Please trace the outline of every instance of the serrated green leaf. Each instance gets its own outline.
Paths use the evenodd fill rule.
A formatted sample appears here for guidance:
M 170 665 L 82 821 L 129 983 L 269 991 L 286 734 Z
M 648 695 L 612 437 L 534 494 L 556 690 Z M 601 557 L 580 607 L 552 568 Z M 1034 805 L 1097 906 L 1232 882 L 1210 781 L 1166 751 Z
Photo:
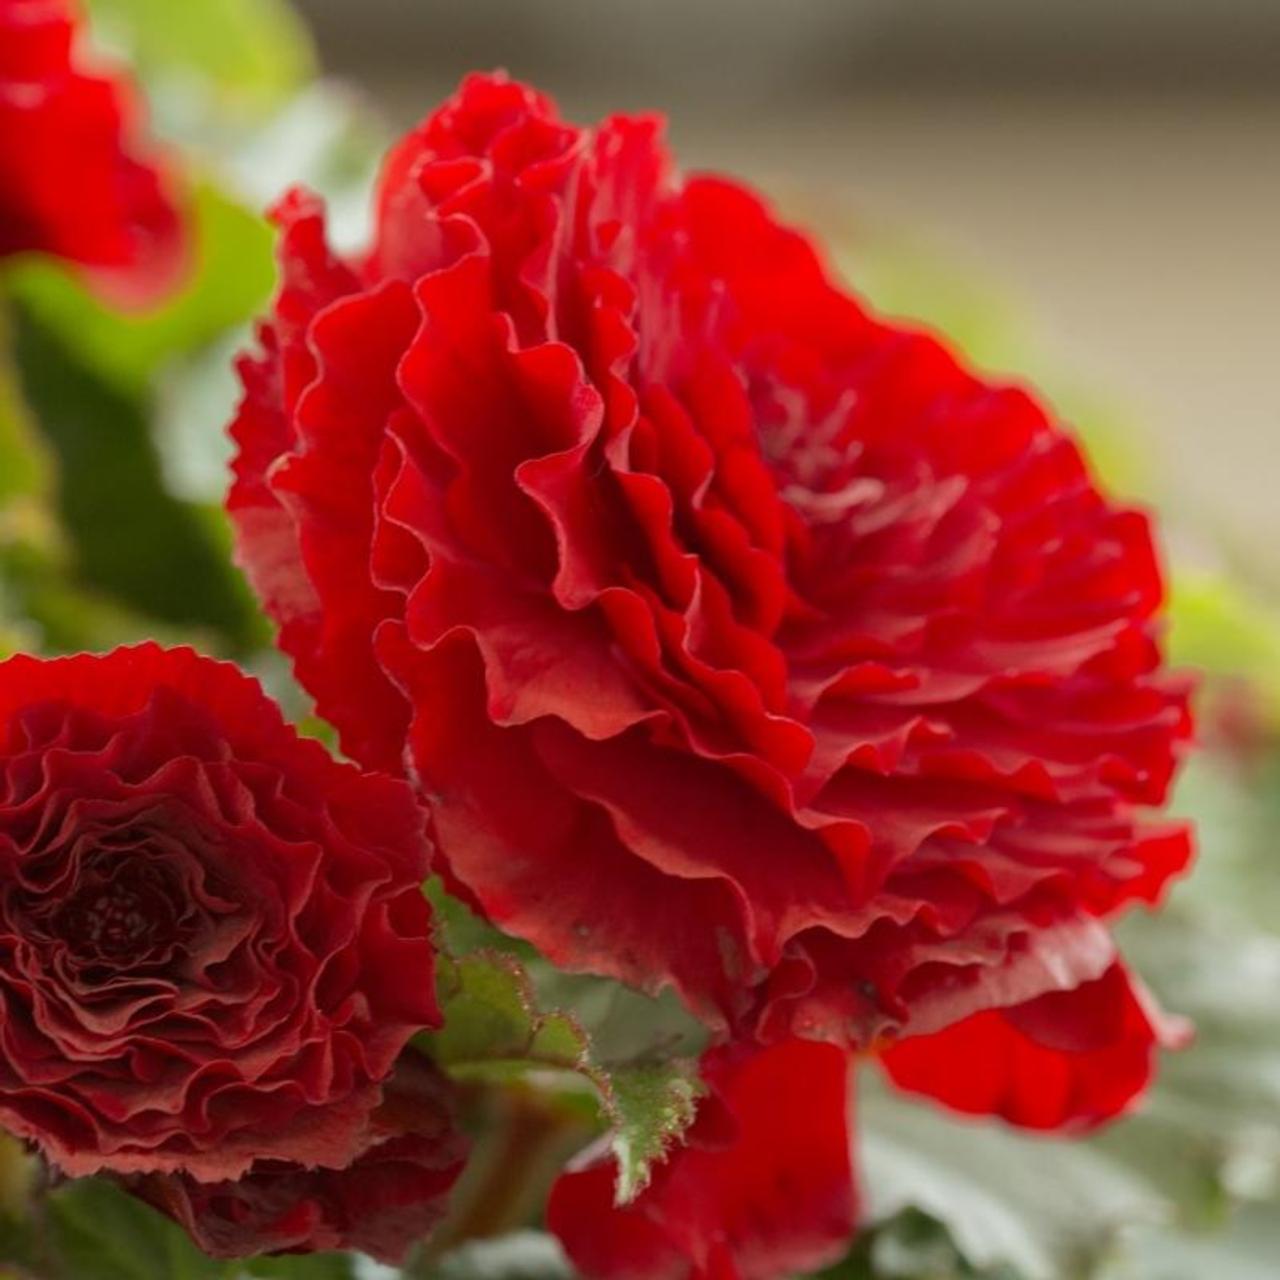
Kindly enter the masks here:
M 648 1183 L 652 1166 L 663 1158 L 692 1122 L 702 1089 L 695 1065 L 676 1060 L 634 1065 L 615 1069 L 608 1073 L 608 1107 L 615 1124 L 613 1147 L 619 1166 L 616 1194 L 617 1203 L 624 1204 L 635 1198 Z
M 474 918 L 435 883 L 428 890 L 436 910 L 443 952 L 440 958 L 439 994 L 444 1016 L 443 1028 L 422 1038 L 424 1048 L 453 1076 L 502 1083 L 558 1072 L 572 1089 L 592 1088 L 604 1123 L 611 1131 L 619 1168 L 617 1192 L 620 1203 L 631 1200 L 647 1185 L 653 1162 L 660 1160 L 693 1120 L 701 1085 L 694 1062 L 680 1056 L 644 1057 L 623 1062 L 604 1056 L 576 1014 L 543 1004 L 523 956 L 489 946 L 454 958 L 450 953 L 461 942 L 494 942 L 526 953 L 525 944 L 514 944 Z
M 527 942 L 503 933 L 471 912 L 464 904 L 446 892 L 438 878 L 431 879 L 425 890 L 435 912 L 438 945 L 449 955 L 462 956 L 484 950 L 513 957 L 532 987 L 534 1005 L 541 1008 L 570 1009 L 591 1043 L 593 1056 L 604 1065 L 673 1057 L 698 1057 L 708 1041 L 707 1028 L 690 1014 L 674 993 L 668 990 L 655 997 L 595 975 L 568 973 L 553 966 Z
M 440 956 L 440 996 L 445 1015 L 444 1027 L 424 1038 L 434 1059 L 457 1075 L 491 1075 L 514 1064 L 517 1068 L 540 1066 L 576 1072 L 587 1070 L 589 1049 L 586 1036 L 570 1015 L 556 1011 L 545 1013 L 538 1011 L 531 983 L 516 958 L 487 949 L 456 959 Z

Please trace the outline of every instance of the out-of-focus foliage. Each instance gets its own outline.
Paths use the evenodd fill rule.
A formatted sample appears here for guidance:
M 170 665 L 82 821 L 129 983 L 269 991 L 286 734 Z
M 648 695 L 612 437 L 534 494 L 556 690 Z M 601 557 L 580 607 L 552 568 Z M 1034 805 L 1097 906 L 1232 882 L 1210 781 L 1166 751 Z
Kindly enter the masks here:
M 29 256 L 5 264 L 0 281 L 0 514 L 0 649 L 33 648 L 49 651 L 105 647 L 150 635 L 243 656 L 264 646 L 269 634 L 229 557 L 230 537 L 220 508 L 222 445 L 214 445 L 201 491 L 173 484 L 173 434 L 160 429 L 186 413 L 171 391 L 213 350 L 225 357 L 273 288 L 272 234 L 265 220 L 221 175 L 233 158 L 195 149 L 172 157 L 186 189 L 193 234 L 191 273 L 174 295 L 147 311 L 121 313 L 93 293 L 77 273 L 54 261 Z M 243 136 L 243 125 L 286 111 L 312 71 L 312 54 L 302 25 L 285 5 L 258 0 L 162 5 L 150 0 L 97 0 L 91 39 L 116 54 L 135 54 L 153 104 L 160 108 L 180 90 L 193 99 L 210 135 L 226 140 Z M 201 403 L 202 422 L 219 442 L 237 391 L 229 370 L 218 386 L 219 403 Z
M 288 98 L 314 73 L 314 57 L 304 24 L 284 0 L 94 0 L 88 1 L 96 32 L 137 67 L 162 107 L 170 97 L 198 100 L 200 111 L 258 117 Z
M 42 1195 L 39 1214 L 19 1216 L 0 1212 L 0 1276 L 65 1277 L 69 1280 L 247 1280 L 251 1277 L 287 1277 L 291 1280 L 361 1280 L 356 1258 L 335 1254 L 285 1259 L 217 1260 L 206 1257 L 191 1243 L 182 1229 L 101 1177 L 71 1182 Z M 24 1272 L 4 1271 L 6 1263 L 22 1267 Z
M 1243 696 L 1257 700 L 1254 709 L 1267 726 L 1280 726 L 1280 613 L 1228 573 L 1187 566 L 1175 575 L 1171 603 L 1170 651 L 1174 662 L 1233 682 Z
M 122 391 L 145 395 L 157 375 L 173 362 L 198 351 L 234 327 L 244 324 L 268 299 L 274 282 L 271 231 L 263 219 L 206 180 L 191 192 L 190 213 L 194 227 L 193 272 L 176 294 L 149 311 L 123 314 L 96 298 L 77 277 L 55 262 L 30 258 L 10 271 L 9 294 L 42 327 L 58 335 L 78 363 Z
M 61 330 L 19 310 L 15 347 L 24 395 L 43 430 L 45 443 L 57 466 L 56 506 L 71 553 L 71 569 L 77 582 L 152 620 L 174 627 L 199 628 L 217 633 L 235 648 L 250 643 L 256 632 L 256 613 L 246 590 L 230 564 L 229 541 L 221 522 L 212 515 L 172 497 L 163 486 L 160 463 L 150 436 L 146 397 L 121 391 L 77 359 Z

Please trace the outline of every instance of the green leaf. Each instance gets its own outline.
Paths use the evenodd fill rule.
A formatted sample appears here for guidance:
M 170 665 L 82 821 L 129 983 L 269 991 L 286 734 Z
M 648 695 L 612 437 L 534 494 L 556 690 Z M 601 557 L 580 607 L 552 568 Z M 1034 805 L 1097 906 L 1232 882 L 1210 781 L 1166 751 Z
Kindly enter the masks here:
M 455 959 L 441 955 L 440 995 L 446 1018 L 442 1029 L 426 1037 L 433 1058 L 454 1074 L 494 1078 L 540 1066 L 577 1073 L 590 1071 L 587 1035 L 569 1013 L 538 1011 L 531 983 L 516 958 L 486 949 Z
M 1021 1280 L 1016 1270 L 1003 1265 L 977 1268 L 963 1257 L 951 1236 L 940 1222 L 919 1210 L 909 1209 L 880 1224 L 860 1233 L 848 1255 L 838 1263 L 817 1274 L 818 1280 Z
M 49 1196 L 47 1204 L 51 1251 L 58 1265 L 60 1275 L 81 1280 L 206 1280 L 234 1276 L 239 1268 L 230 1263 L 210 1259 L 197 1250 L 178 1225 L 105 1180 L 92 1178 L 74 1181 Z
M 607 1091 L 605 1106 L 615 1125 L 613 1147 L 619 1166 L 616 1199 L 624 1204 L 635 1198 L 648 1183 L 652 1166 L 662 1160 L 692 1122 L 702 1087 L 694 1064 L 679 1059 L 617 1068 L 609 1073 L 601 1091 Z
M 46 1194 L 39 1209 L 20 1220 L 8 1216 L 0 1220 L 0 1275 L 5 1275 L 4 1262 L 13 1262 L 45 1280 L 244 1280 L 248 1277 L 276 1280 L 359 1280 L 361 1273 L 355 1255 L 337 1253 L 230 1261 L 208 1258 L 190 1240 L 180 1226 L 103 1177 L 73 1180 Z
M 1123 1233 L 1141 1222 L 1162 1221 L 1170 1215 L 1169 1205 L 1142 1178 L 1084 1143 L 1035 1138 L 994 1123 L 965 1122 L 926 1104 L 891 1094 L 870 1071 L 863 1073 L 858 1119 L 864 1172 L 863 1186 L 871 1221 L 882 1221 L 909 1209 L 920 1209 L 945 1225 L 968 1262 L 979 1267 L 1010 1266 L 1028 1280 L 1070 1280 L 1090 1276 L 1113 1251 Z
M 36 504 L 47 504 L 53 493 L 53 464 L 38 435 L 22 397 L 18 376 L 7 353 L 12 337 L 7 316 L 0 308 L 0 511 L 6 519 L 5 536 L 11 536 L 10 513 L 21 500 Z
M 440 958 L 439 992 L 444 1015 L 443 1029 L 422 1038 L 426 1050 L 455 1077 L 499 1083 L 533 1079 L 569 1092 L 592 1089 L 602 1123 L 610 1128 L 619 1167 L 617 1193 L 620 1204 L 633 1199 L 647 1184 L 652 1167 L 680 1137 L 692 1121 L 702 1087 L 694 1062 L 681 1056 L 648 1054 L 624 1062 L 605 1056 L 575 1013 L 542 1005 L 530 968 L 550 968 L 541 960 L 525 961 L 526 945 L 506 941 L 507 951 L 488 945 L 453 958 L 459 940 L 501 943 L 501 937 L 445 895 L 437 884 L 429 888 L 441 923 L 443 952 Z M 651 1001 L 635 992 L 625 1000 L 635 1009 Z
M 324 1253 L 300 1256 L 278 1257 L 261 1257 L 245 1261 L 236 1275 L 236 1280 L 241 1280 L 241 1276 L 264 1280 L 366 1280 L 368 1272 L 354 1254 Z
M 59 539 L 52 511 L 54 469 L 52 459 L 40 440 L 22 397 L 17 373 L 7 354 L 12 335 L 7 312 L 0 306 L 0 658 L 36 643 L 18 580 L 25 569 L 34 568 L 42 574 L 56 553 Z
M 10 1218 L 21 1216 L 25 1209 L 28 1195 L 34 1180 L 34 1163 L 21 1142 L 0 1130 L 0 1218 Z
M 259 618 L 245 588 L 229 562 L 229 536 L 221 513 L 206 512 L 175 499 L 165 490 L 156 453 L 149 435 L 145 399 L 124 393 L 80 362 L 59 331 L 19 310 L 15 351 L 26 399 L 59 466 L 59 512 L 72 549 L 76 584 L 111 597 L 127 609 L 170 624 L 211 629 L 234 646 L 247 643 L 258 634 Z

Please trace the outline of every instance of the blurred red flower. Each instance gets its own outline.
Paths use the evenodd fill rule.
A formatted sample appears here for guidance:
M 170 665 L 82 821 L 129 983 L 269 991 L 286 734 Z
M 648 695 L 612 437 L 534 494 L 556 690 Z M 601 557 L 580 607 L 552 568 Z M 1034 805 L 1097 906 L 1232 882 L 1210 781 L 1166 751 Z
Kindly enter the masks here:
M 0 258 L 26 251 L 47 253 L 91 269 L 99 286 L 122 301 L 145 301 L 174 283 L 185 258 L 185 230 L 168 178 L 153 146 L 141 138 L 133 92 L 123 78 L 90 70 L 73 46 L 79 42 L 80 26 L 70 0 L 0 0 Z
M 184 1174 L 146 1174 L 125 1181 L 130 1190 L 180 1223 L 204 1252 L 214 1258 L 351 1249 L 389 1263 L 401 1263 L 409 1248 L 429 1233 L 447 1212 L 449 1193 L 465 1165 L 468 1143 L 457 1126 L 450 1083 L 425 1057 L 407 1049 L 384 1088 L 382 1104 L 373 1113 L 365 1150 L 343 1169 L 311 1169 L 277 1160 L 261 1161 L 239 1180 L 207 1184 Z
M 428 859 L 421 813 L 405 783 L 336 763 L 318 743 L 299 738 L 257 683 L 230 666 L 184 650 L 145 645 L 108 654 L 49 660 L 18 656 L 0 664 L 0 1125 L 34 1144 L 64 1173 L 184 1171 L 206 1182 L 234 1178 L 265 1158 L 336 1169 L 367 1152 L 384 1081 L 411 1035 L 437 1023 L 429 910 L 419 890 Z
M 655 1169 L 652 1182 L 631 1205 L 614 1205 L 615 1161 L 603 1153 L 588 1151 L 553 1186 L 546 1219 L 581 1274 L 591 1280 L 683 1280 L 687 1278 L 761 1280 L 813 1272 L 843 1255 L 857 1219 L 849 1127 L 849 1059 L 835 1046 L 791 1040 L 761 1049 L 736 1046 L 711 1050 L 701 1063 L 709 1092 L 683 1145 Z
M 306 686 L 354 759 L 414 776 L 432 802 L 436 833 L 453 887 L 558 963 L 654 989 L 668 983 L 721 1032 L 771 1041 L 799 1036 L 879 1049 L 995 1009 L 1001 1044 L 1022 1040 L 1043 997 L 1077 991 L 1088 1010 L 1098 980 L 1121 1006 L 1132 997 L 1104 921 L 1132 902 L 1154 903 L 1191 854 L 1187 832 L 1146 817 L 1164 799 L 1188 725 L 1185 684 L 1162 671 L 1156 621 L 1163 590 L 1146 517 L 1102 496 L 1072 438 L 1028 393 L 975 376 L 936 338 L 876 319 L 831 281 L 811 243 L 732 181 L 674 174 L 653 119 L 612 118 L 593 130 L 563 123 L 546 97 L 500 76 L 477 76 L 390 152 L 377 190 L 375 239 L 363 257 L 343 258 L 328 248 L 320 203 L 297 191 L 280 203 L 282 287 L 255 354 L 245 357 L 231 510 L 242 560 Z M 1035 1044 L 1069 1072 L 1118 1034 L 1137 1070 L 1106 1101 L 1116 1109 L 1141 1085 L 1159 1030 L 1146 1020 L 1117 1016 Z M 898 1072 L 920 1088 L 935 1078 L 918 1063 Z

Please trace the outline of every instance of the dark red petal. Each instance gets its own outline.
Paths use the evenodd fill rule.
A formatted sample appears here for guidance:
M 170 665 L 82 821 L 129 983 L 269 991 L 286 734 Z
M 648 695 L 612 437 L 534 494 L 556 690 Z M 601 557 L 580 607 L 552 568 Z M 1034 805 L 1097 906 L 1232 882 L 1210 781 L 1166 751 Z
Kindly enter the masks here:
M 455 1124 L 455 1106 L 448 1081 L 424 1057 L 408 1052 L 387 1085 L 368 1145 L 345 1169 L 310 1169 L 282 1162 L 261 1162 L 236 1182 L 203 1183 L 183 1174 L 153 1175 L 126 1180 L 128 1189 L 183 1225 L 200 1248 L 210 1256 L 224 1258 L 343 1249 L 356 1250 L 389 1264 L 400 1264 L 411 1246 L 425 1238 L 447 1212 L 449 1193 L 465 1165 L 468 1143 Z

